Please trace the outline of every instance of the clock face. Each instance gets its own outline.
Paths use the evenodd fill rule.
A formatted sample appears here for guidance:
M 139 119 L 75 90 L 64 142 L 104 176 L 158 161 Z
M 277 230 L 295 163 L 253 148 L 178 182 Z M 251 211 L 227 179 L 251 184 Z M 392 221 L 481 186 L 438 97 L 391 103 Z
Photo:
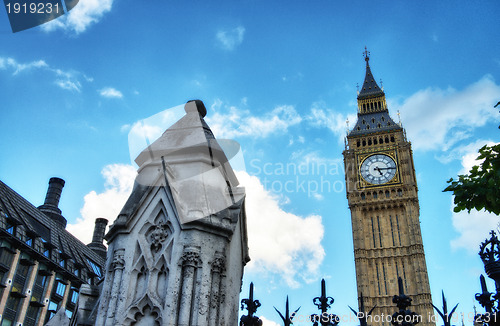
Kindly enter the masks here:
M 378 185 L 383 184 L 388 182 L 395 176 L 396 172 L 396 164 L 394 160 L 389 156 L 384 154 L 376 154 L 370 156 L 365 159 L 361 165 L 360 172 L 363 179 L 369 183 Z

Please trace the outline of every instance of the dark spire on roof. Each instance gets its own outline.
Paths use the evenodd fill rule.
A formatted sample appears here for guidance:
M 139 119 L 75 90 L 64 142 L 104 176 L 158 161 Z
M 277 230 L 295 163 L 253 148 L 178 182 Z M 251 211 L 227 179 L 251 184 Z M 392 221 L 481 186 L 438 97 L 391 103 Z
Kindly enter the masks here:
M 381 89 L 377 84 L 372 74 L 370 69 L 369 62 L 370 53 L 365 46 L 365 50 L 363 53 L 366 63 L 366 71 L 364 83 L 358 96 L 358 99 L 384 95 L 384 93 Z

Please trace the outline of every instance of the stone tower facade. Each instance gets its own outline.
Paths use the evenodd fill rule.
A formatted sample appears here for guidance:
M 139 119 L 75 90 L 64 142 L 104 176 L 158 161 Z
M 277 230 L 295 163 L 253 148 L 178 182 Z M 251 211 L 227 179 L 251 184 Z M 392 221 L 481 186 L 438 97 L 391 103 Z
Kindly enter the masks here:
M 244 189 L 240 187 L 224 153 L 203 118 L 207 113 L 202 101 L 190 101 L 185 105 L 186 115 L 171 127 L 157 140 L 142 152 L 136 160 L 139 168 L 133 191 L 118 217 L 105 237 L 108 241 L 108 256 L 105 276 L 95 325 L 125 325 L 232 326 L 237 324 L 240 291 L 244 265 L 248 262 L 247 236 L 244 203 Z
M 392 315 L 396 308 L 391 298 L 398 293 L 398 277 L 403 278 L 404 290 L 413 300 L 410 308 L 422 316 L 421 325 L 433 325 L 428 318 L 433 313 L 430 290 L 420 227 L 418 191 L 411 146 L 400 123 L 395 123 L 389 115 L 384 91 L 377 84 L 371 72 L 369 64 L 369 53 L 365 50 L 366 74 L 362 88 L 358 94 L 358 115 L 356 124 L 347 135 L 344 157 L 347 197 L 351 214 L 358 298 L 363 296 L 365 305 L 368 310 L 376 305 L 372 319 L 368 319 L 368 325 L 391 325 L 383 316 Z

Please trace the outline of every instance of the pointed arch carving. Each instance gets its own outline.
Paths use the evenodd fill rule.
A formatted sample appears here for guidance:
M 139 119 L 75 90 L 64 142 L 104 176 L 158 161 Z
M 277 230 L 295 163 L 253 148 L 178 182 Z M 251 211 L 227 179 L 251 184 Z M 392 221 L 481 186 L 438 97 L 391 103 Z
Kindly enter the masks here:
M 169 280 L 171 260 L 173 250 L 175 234 L 179 231 L 177 223 L 171 219 L 161 197 L 147 216 L 143 216 L 141 226 L 136 232 L 137 236 L 130 275 L 130 285 L 128 289 L 127 302 L 124 307 L 124 311 L 130 320 L 129 325 L 143 325 L 138 322 L 144 320 L 152 321 L 151 316 L 145 313 L 146 305 L 144 304 L 145 300 L 156 303 L 153 305 L 149 305 L 151 312 L 155 312 L 154 307 L 162 307 L 165 303 Z M 160 317 L 161 309 L 158 308 L 158 316 L 154 317 Z
M 133 326 L 160 326 L 162 323 L 162 318 L 161 309 L 158 304 L 158 303 L 153 301 L 147 294 L 139 301 L 130 308 L 124 321 L 122 325 Z

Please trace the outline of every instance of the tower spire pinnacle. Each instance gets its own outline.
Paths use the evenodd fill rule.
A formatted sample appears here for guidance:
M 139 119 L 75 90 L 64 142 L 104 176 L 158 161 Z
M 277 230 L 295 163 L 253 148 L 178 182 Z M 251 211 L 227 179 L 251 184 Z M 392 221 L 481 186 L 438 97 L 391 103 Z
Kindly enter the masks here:
M 365 47 L 365 52 L 364 50 L 363 55 L 364 57 L 366 62 L 366 66 L 369 67 L 369 60 L 370 52 L 368 51 L 366 45 Z

